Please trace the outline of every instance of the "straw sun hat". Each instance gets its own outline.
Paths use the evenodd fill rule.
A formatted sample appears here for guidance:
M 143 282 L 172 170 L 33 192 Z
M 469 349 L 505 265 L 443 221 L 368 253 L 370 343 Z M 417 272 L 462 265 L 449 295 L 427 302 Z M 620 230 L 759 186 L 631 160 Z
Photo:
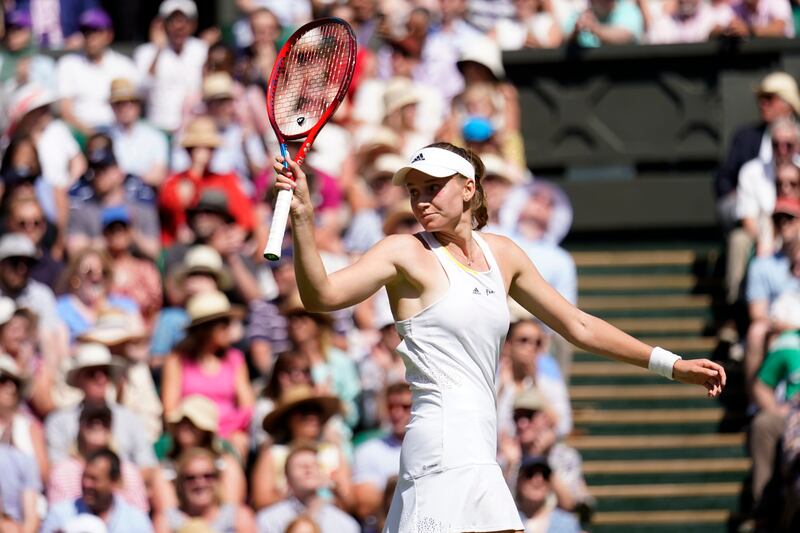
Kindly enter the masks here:
M 198 147 L 217 148 L 221 143 L 221 139 L 214 122 L 210 117 L 199 117 L 189 123 L 184 133 L 181 144 L 185 148 L 194 148 Z
M 337 397 L 330 395 L 318 395 L 310 385 L 295 385 L 283 392 L 275 409 L 264 418 L 262 425 L 265 431 L 272 435 L 276 442 L 285 442 L 289 439 L 288 430 L 288 419 L 292 412 L 299 408 L 309 406 L 316 406 L 321 414 L 320 424 L 324 425 L 332 416 L 341 412 L 341 403 Z
M 175 275 L 176 281 L 181 283 L 189 276 L 195 274 L 206 274 L 215 278 L 217 285 L 220 289 L 225 290 L 231 286 L 231 277 L 225 269 L 222 258 L 218 252 L 213 248 L 206 245 L 196 245 L 189 249 L 184 258 L 183 263 L 178 269 Z
M 176 410 L 166 416 L 166 421 L 168 425 L 174 425 L 180 423 L 183 419 L 187 419 L 196 427 L 201 430 L 213 433 L 217 432 L 219 428 L 219 413 L 216 404 L 205 396 L 195 394 L 184 397 Z
M 216 291 L 211 291 L 198 294 L 189 299 L 186 306 L 186 310 L 189 316 L 190 322 L 187 328 L 191 329 L 216 320 L 227 318 L 235 318 L 239 316 L 239 313 L 233 309 L 228 299 L 223 293 Z
M 108 347 L 102 344 L 96 343 L 85 343 L 80 345 L 73 360 L 70 368 L 66 376 L 66 383 L 73 387 L 78 387 L 78 376 L 82 370 L 90 368 L 107 368 L 112 376 L 112 381 L 121 376 L 126 369 L 126 365 L 124 361 L 112 355 Z

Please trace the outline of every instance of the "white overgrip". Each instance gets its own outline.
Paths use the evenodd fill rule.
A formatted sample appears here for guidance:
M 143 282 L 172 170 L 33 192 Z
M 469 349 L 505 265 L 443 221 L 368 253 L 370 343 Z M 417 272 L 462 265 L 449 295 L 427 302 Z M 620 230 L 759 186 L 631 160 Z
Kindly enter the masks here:
M 278 192 L 273 215 L 268 240 L 264 253 L 264 257 L 271 261 L 275 261 L 280 260 L 283 241 L 286 227 L 288 220 L 290 207 L 293 194 L 293 190 L 283 189 Z

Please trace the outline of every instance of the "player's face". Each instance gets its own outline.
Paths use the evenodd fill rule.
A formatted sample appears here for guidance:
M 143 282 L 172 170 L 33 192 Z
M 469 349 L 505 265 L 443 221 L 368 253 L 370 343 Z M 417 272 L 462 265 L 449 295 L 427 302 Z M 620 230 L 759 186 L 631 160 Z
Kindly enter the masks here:
M 455 175 L 449 178 L 435 178 L 415 170 L 413 170 L 407 175 L 406 184 L 409 194 L 414 215 L 426 231 L 438 231 L 453 228 L 461 218 L 474 191 L 474 185 L 471 181 L 464 179 L 456 179 Z M 465 191 L 465 187 L 470 189 Z

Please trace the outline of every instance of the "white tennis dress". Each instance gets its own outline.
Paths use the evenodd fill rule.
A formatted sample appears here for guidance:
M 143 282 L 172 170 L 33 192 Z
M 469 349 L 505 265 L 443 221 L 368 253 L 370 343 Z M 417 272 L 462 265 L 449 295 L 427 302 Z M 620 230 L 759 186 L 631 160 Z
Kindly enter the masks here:
M 449 278 L 449 288 L 442 298 L 413 317 L 395 323 L 402 340 L 397 349 L 406 363 L 406 378 L 412 387 L 413 401 L 411 420 L 401 447 L 400 476 L 383 533 L 461 533 L 523 529 L 515 504 L 496 460 L 497 446 L 496 384 L 499 354 L 509 325 L 509 315 L 502 275 L 488 246 L 478 233 L 473 232 L 473 237 L 483 251 L 490 268 L 487 272 L 473 271 L 462 265 L 429 233 L 421 233 Z

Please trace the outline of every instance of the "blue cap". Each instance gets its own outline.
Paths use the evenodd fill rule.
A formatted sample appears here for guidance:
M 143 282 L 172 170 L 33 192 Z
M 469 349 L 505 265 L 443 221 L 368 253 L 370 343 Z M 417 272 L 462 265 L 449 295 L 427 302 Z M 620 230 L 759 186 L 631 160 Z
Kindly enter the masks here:
M 28 28 L 32 28 L 32 19 L 29 11 L 22 9 L 16 9 L 7 14 L 6 19 L 6 27 Z
M 546 457 L 538 455 L 530 455 L 523 458 L 520 464 L 519 469 L 520 473 L 524 472 L 531 473 L 535 471 L 540 471 L 546 479 L 550 477 L 552 470 Z
M 88 166 L 93 169 L 105 168 L 111 166 L 117 165 L 116 159 L 111 148 L 112 147 L 104 146 L 87 153 Z
M 494 135 L 495 131 L 491 121 L 483 117 L 472 116 L 465 119 L 462 128 L 462 135 L 465 141 L 470 142 L 483 142 L 488 140 Z
M 104 208 L 101 215 L 102 226 L 105 230 L 109 225 L 116 223 L 123 223 L 130 226 L 131 220 L 128 209 L 123 205 L 121 205 Z
M 79 27 L 83 29 L 102 30 L 111 29 L 113 26 L 112 20 L 106 11 L 101 8 L 92 8 L 85 11 L 80 15 L 79 22 Z

